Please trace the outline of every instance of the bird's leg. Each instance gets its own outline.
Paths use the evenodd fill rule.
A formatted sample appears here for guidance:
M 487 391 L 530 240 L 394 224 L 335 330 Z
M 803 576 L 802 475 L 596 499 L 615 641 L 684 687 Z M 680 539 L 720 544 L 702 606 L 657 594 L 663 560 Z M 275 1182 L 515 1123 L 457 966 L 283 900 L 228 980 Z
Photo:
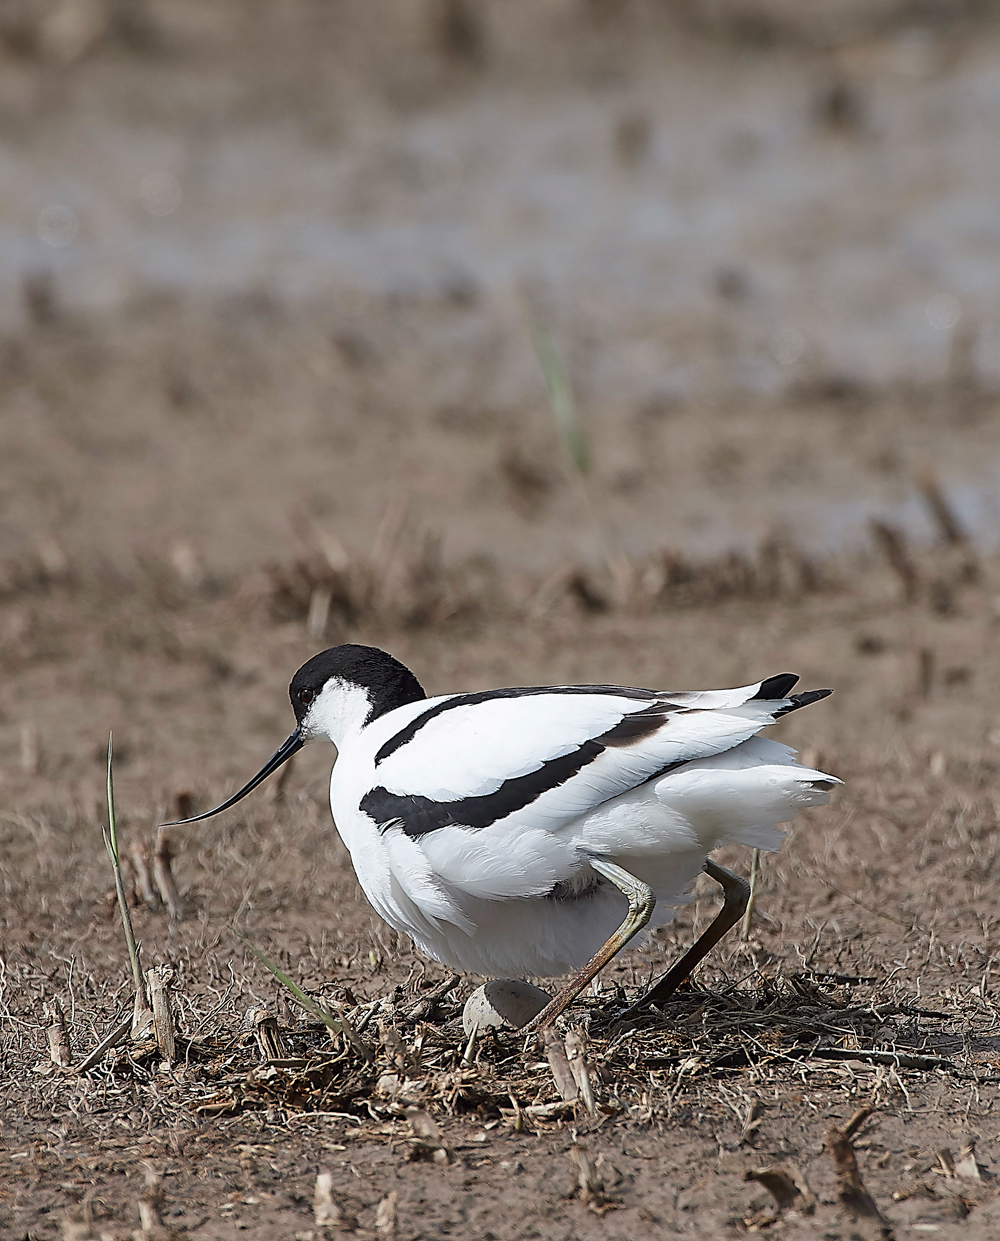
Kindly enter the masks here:
M 742 917 L 747 907 L 750 894 L 750 885 L 741 877 L 707 858 L 702 869 L 724 888 L 725 898 L 723 908 L 711 924 L 684 956 L 653 985 L 641 998 L 622 1013 L 621 1017 L 631 1016 L 650 1003 L 661 1003 L 672 995 L 679 985 L 722 938 Z
M 629 911 L 623 923 L 586 965 L 576 972 L 567 984 L 534 1019 L 524 1027 L 528 1031 L 544 1029 L 563 1013 L 582 990 L 598 973 L 650 920 L 656 903 L 656 898 L 652 889 L 619 866 L 603 858 L 589 858 L 590 866 L 620 889 L 628 899 Z

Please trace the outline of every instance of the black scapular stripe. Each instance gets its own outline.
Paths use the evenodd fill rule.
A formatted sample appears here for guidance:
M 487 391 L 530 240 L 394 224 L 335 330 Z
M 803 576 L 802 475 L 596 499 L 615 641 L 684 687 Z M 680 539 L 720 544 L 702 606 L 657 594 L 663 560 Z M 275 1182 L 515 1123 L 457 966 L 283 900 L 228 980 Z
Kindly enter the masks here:
M 398 824 L 407 836 L 415 838 L 446 826 L 453 825 L 476 829 L 483 828 L 527 806 L 545 793 L 561 786 L 606 750 L 606 743 L 613 745 L 628 744 L 616 735 L 619 725 L 596 739 L 588 740 L 569 754 L 545 761 L 535 772 L 508 779 L 493 793 L 442 802 L 416 794 L 393 793 L 381 786 L 371 789 L 361 800 L 358 808 L 377 823 L 381 831 Z M 666 764 L 636 782 L 631 788 L 660 778 L 690 761 L 686 759 Z M 648 735 L 643 732 L 628 739 L 635 740 Z M 608 796 L 617 796 L 628 790 L 620 789 Z
M 489 690 L 455 696 L 432 706 L 421 713 L 385 743 L 376 754 L 374 762 L 376 767 L 413 738 L 432 719 L 451 709 L 464 706 L 472 706 L 495 699 L 504 699 L 552 694 L 590 695 L 602 694 L 640 701 L 654 702 L 659 696 L 656 692 L 649 690 L 603 685 L 575 685 L 571 686 L 515 687 Z
M 666 724 L 668 715 L 675 712 L 687 710 L 682 706 L 660 701 L 656 701 L 648 707 L 624 716 L 621 721 L 596 739 L 605 747 L 625 748 L 655 734 Z
M 482 828 L 528 805 L 545 792 L 560 786 L 601 754 L 605 748 L 598 741 L 589 740 L 572 752 L 545 762 L 536 771 L 507 780 L 494 792 L 479 796 L 466 797 L 448 802 L 439 802 L 421 795 L 392 793 L 380 786 L 372 789 L 361 799 L 360 810 L 371 817 L 383 829 L 398 822 L 407 836 L 415 838 L 448 825 L 457 825 L 469 828 Z

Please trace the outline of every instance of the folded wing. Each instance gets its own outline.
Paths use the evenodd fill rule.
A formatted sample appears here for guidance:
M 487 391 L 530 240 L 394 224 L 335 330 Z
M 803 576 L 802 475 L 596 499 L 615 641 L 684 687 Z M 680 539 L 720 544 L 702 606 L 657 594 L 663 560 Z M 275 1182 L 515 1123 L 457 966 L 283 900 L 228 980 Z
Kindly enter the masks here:
M 733 690 L 673 693 L 602 686 L 578 686 L 511 689 L 431 700 L 420 714 L 381 746 L 374 763 L 378 784 L 363 797 L 360 808 L 382 828 L 397 826 L 414 841 L 443 827 L 486 828 L 509 820 L 520 828 L 553 831 L 599 805 L 684 764 L 731 750 L 789 711 L 826 696 L 828 690 L 790 696 L 796 677 L 786 674 Z

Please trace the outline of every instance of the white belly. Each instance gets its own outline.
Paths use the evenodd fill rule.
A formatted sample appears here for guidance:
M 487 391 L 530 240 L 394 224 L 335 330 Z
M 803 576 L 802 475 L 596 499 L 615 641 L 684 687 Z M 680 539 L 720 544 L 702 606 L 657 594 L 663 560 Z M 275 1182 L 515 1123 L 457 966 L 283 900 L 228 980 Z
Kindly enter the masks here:
M 828 785 L 814 788 L 811 782 L 831 779 L 789 761 L 767 762 L 766 758 L 791 753 L 775 743 L 756 739 L 725 754 L 684 768 L 635 789 L 549 831 L 519 826 L 516 820 L 477 829 L 448 826 L 411 840 L 396 825 L 380 831 L 358 808 L 359 794 L 348 776 L 339 781 L 336 766 L 331 784 L 331 807 L 341 837 L 350 852 L 358 879 L 375 911 L 433 958 L 469 973 L 547 977 L 566 973 L 583 965 L 621 924 L 628 906 L 623 894 L 589 868 L 588 855 L 610 859 L 652 887 L 658 899 L 651 927 L 669 921 L 713 849 L 730 842 L 775 849 L 783 838 L 774 825 L 791 820 L 801 807 L 826 803 Z M 584 894 L 568 898 L 551 894 L 554 888 L 573 881 L 584 886 Z

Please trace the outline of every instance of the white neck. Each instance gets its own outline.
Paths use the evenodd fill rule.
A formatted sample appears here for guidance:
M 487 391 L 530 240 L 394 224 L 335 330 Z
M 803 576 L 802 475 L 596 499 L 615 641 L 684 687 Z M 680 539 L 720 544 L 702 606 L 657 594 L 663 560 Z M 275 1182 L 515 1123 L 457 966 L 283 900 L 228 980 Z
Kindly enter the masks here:
M 344 741 L 357 735 L 361 730 L 371 710 L 371 700 L 368 692 L 363 686 L 331 677 L 315 700 L 301 724 L 303 739 L 310 740 L 323 736 L 328 737 L 339 749 Z

